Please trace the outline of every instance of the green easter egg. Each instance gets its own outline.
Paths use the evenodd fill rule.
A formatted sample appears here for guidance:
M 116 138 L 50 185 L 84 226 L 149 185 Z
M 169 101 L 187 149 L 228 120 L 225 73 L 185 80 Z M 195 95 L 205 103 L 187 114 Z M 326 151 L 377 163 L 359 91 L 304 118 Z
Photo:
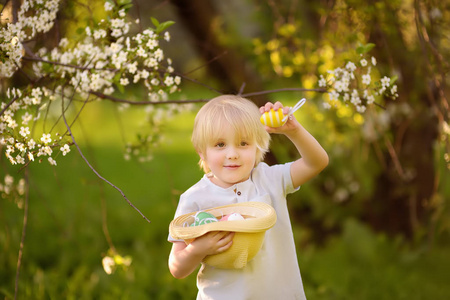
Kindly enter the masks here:
M 191 226 L 195 226 L 202 225 L 214 222 L 218 222 L 217 218 L 213 215 L 211 213 L 205 212 L 199 212 L 194 216 L 195 219 L 194 223 L 191 224 Z

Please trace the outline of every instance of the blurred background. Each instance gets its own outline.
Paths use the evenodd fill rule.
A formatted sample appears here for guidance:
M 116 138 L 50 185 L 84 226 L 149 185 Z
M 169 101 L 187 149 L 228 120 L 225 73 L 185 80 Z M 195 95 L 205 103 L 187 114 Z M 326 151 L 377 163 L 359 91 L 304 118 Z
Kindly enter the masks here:
M 210 0 L 170 1 L 134 0 L 129 11 L 130 20 L 140 19 L 138 30 L 152 26 L 151 17 L 176 23 L 169 28 L 171 40 L 162 46 L 167 57 L 172 58 L 174 71 L 183 78 L 180 91 L 171 95 L 169 101 L 205 100 L 223 93 L 242 93 L 259 105 L 269 101 L 280 101 L 291 106 L 304 97 L 309 100 L 296 114 L 297 119 L 310 131 L 328 152 L 331 164 L 321 174 L 288 198 L 303 283 L 308 299 L 449 299 L 448 271 L 450 267 L 450 151 L 449 106 L 450 4 L 445 1 L 269 0 Z M 201 104 L 183 103 L 155 108 L 150 119 L 147 106 L 122 106 L 107 100 L 90 102 L 71 129 L 84 155 L 100 174 L 123 191 L 126 196 L 151 222 L 147 222 L 125 200 L 120 193 L 95 175 L 74 147 L 68 155 L 58 159 L 58 166 L 35 162 L 24 168 L 12 165 L 1 153 L 0 244 L 0 297 L 13 300 L 17 283 L 17 299 L 194 299 L 196 294 L 195 275 L 182 280 L 173 279 L 166 266 L 171 244 L 167 242 L 168 226 L 174 215 L 179 195 L 200 179 L 202 173 L 197 164 L 198 158 L 190 142 L 193 119 Z M 375 57 L 380 73 L 397 78 L 399 99 L 384 99 L 361 115 L 345 104 L 323 109 L 328 95 L 322 91 L 280 91 L 269 93 L 258 92 L 291 88 L 318 89 L 319 75 L 359 58 L 354 49 L 369 43 L 376 44 L 368 55 Z M 55 28 L 35 41 L 36 46 L 57 44 L 62 35 L 76 38 L 91 23 L 102 18 L 104 1 L 61 1 Z M 282 163 L 296 159 L 295 150 L 285 138 L 274 135 L 267 163 Z M 123 91 L 122 98 L 140 101 L 144 92 L 137 86 Z M 3 87 L 24 85 L 25 78 L 19 74 L 1 82 Z M 23 226 L 27 214 L 20 271 L 16 280 Z M 139 144 L 143 136 L 152 136 L 151 142 L 131 150 L 130 143 Z M 102 265 L 106 256 L 114 260 L 110 271 Z M 29 193 L 23 193 L 23 184 L 29 184 Z M 1 1 L 3 11 L 10 1 Z

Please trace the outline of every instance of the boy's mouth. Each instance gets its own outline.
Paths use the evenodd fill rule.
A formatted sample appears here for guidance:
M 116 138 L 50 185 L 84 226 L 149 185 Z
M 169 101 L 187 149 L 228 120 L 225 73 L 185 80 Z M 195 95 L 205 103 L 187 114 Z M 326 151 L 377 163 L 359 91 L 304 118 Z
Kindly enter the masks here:
M 239 166 L 241 165 L 236 165 L 232 164 L 234 165 L 224 165 L 225 168 L 234 169 L 241 167 Z

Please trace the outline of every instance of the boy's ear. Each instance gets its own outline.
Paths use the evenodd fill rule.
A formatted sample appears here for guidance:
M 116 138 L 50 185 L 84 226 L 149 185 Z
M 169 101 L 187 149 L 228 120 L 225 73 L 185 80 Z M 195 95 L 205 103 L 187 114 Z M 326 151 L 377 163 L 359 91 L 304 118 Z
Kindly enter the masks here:
M 201 159 L 202 160 L 204 161 L 205 159 L 203 153 L 201 151 L 197 150 L 197 152 Z

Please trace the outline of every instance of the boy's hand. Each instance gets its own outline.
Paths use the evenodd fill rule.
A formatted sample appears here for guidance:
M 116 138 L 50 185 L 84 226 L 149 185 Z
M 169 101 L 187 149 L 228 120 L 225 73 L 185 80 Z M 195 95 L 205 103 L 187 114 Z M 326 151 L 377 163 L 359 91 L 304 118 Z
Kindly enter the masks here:
M 293 131 L 297 130 L 300 124 L 298 122 L 292 114 L 288 118 L 287 123 L 280 127 L 273 127 L 265 126 L 266 131 L 269 133 L 282 133 L 286 134 L 292 131 Z M 284 107 L 281 102 L 277 101 L 279 102 L 274 103 L 274 104 L 270 102 L 266 103 L 265 106 L 260 107 L 260 113 L 263 114 L 266 112 L 269 112 L 272 108 L 275 112 L 276 111 L 281 108 L 283 112 L 284 116 L 289 114 L 290 107 Z
M 205 256 L 221 253 L 227 250 L 231 247 L 233 238 L 234 236 L 234 232 L 229 232 L 213 231 L 206 234 L 197 238 L 190 244 L 193 250 L 196 254 Z

